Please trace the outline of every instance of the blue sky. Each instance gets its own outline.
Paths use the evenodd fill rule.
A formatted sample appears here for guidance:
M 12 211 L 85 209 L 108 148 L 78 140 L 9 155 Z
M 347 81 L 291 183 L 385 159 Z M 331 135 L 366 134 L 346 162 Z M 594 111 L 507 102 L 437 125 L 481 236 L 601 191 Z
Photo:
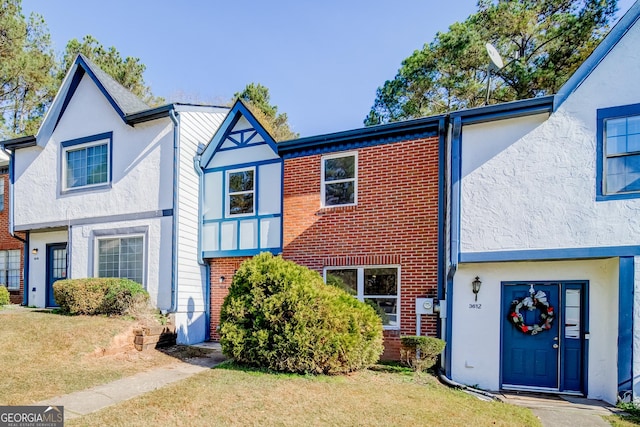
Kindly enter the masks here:
M 155 95 L 174 100 L 223 104 L 250 82 L 261 83 L 269 88 L 272 103 L 287 114 L 294 131 L 306 136 L 359 128 L 373 103 L 377 87 L 394 77 L 403 59 L 432 40 L 438 31 L 445 31 L 452 23 L 463 20 L 476 10 L 476 0 L 328 0 L 311 2 L 301 0 L 239 1 L 190 0 L 185 2 L 161 0 L 23 0 L 23 13 L 37 12 L 43 16 L 49 29 L 56 52 L 61 53 L 69 40 L 90 34 L 106 47 L 115 46 L 122 56 L 136 56 L 146 65 L 145 80 Z M 631 6 L 633 0 L 619 0 L 619 16 Z

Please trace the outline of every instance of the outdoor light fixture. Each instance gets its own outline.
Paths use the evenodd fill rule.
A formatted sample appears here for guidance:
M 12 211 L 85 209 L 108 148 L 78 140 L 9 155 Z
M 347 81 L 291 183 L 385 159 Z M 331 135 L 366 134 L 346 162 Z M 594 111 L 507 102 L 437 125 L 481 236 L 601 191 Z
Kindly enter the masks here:
M 225 281 L 225 277 L 224 276 L 220 276 L 219 280 L 221 284 L 222 283 Z
M 32 254 L 35 255 L 39 254 L 38 253 L 38 248 L 33 248 L 32 250 Z
M 477 295 L 480 289 L 482 283 L 477 275 L 472 283 L 472 290 L 475 295 L 475 301 L 477 301 Z

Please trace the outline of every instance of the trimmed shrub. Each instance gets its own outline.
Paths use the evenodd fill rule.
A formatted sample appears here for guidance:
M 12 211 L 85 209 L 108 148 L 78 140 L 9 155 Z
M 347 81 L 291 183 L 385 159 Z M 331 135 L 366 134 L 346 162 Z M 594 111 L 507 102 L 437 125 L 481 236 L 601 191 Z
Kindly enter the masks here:
M 121 315 L 127 313 L 133 306 L 139 306 L 141 302 L 147 304 L 149 296 L 146 290 L 139 284 L 128 279 L 112 278 L 87 278 L 83 279 L 70 279 L 56 281 L 53 285 L 54 297 L 61 310 L 70 314 L 77 314 L 94 315 L 98 314 L 115 315 Z
M 431 368 L 436 362 L 438 357 L 445 347 L 445 341 L 434 337 L 422 336 L 401 336 L 401 361 L 408 366 L 418 372 Z
M 221 314 L 220 340 L 223 352 L 243 364 L 285 372 L 321 374 L 338 374 L 362 369 L 376 363 L 383 350 L 382 341 L 382 322 L 371 307 L 333 286 L 326 285 L 319 274 L 307 268 L 267 253 L 263 253 L 242 264 L 234 276 L 229 292 L 222 305 Z
M 2 306 L 10 304 L 10 294 L 6 286 L 0 285 L 0 306 Z

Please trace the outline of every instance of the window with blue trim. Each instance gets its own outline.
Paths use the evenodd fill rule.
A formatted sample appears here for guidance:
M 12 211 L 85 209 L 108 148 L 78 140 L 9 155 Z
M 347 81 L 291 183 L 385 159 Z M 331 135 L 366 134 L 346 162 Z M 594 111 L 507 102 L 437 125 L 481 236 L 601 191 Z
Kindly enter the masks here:
M 598 163 L 599 168 L 598 175 L 598 195 L 604 198 L 640 197 L 640 105 L 630 106 L 603 109 L 598 111 Z
M 70 141 L 66 141 L 62 143 L 62 188 L 65 190 L 72 190 L 82 188 L 88 188 L 108 184 L 110 180 L 110 134 L 103 134 L 94 136 Z
M 255 168 L 247 168 L 249 169 L 227 171 L 227 216 L 250 215 L 255 212 L 255 199 L 254 195 L 255 189 Z

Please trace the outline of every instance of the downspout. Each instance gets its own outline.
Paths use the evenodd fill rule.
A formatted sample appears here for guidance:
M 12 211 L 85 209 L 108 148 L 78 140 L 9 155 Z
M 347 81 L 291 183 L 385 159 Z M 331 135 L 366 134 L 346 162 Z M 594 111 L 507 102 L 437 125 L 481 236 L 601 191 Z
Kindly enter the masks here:
M 171 278 L 171 304 L 169 312 L 176 312 L 178 307 L 177 271 L 178 255 L 177 247 L 178 235 L 178 199 L 179 177 L 178 173 L 179 167 L 179 154 L 180 156 L 179 143 L 180 132 L 179 125 L 179 121 L 174 108 L 169 111 L 169 116 L 174 124 L 173 141 L 173 199 L 172 222 L 172 255 Z
M 23 297 L 22 306 L 28 306 L 28 267 L 29 263 L 28 250 L 28 233 L 27 236 L 27 240 L 15 235 L 14 224 L 14 172 L 15 162 L 14 151 L 7 151 L 4 145 L 0 145 L 0 150 L 9 157 L 9 204 L 8 208 L 9 212 L 8 229 L 10 235 L 23 243 L 24 252 L 23 259 Z
M 205 330 L 205 340 L 209 341 L 210 337 L 210 265 L 203 260 L 202 253 L 202 209 L 204 198 L 204 172 L 201 165 L 201 158 L 204 146 L 200 145 L 194 158 L 194 167 L 195 171 L 198 176 L 198 223 L 197 246 L 197 260 L 199 265 L 205 267 L 205 292 L 204 296 L 205 318 L 205 324 L 208 325 Z

